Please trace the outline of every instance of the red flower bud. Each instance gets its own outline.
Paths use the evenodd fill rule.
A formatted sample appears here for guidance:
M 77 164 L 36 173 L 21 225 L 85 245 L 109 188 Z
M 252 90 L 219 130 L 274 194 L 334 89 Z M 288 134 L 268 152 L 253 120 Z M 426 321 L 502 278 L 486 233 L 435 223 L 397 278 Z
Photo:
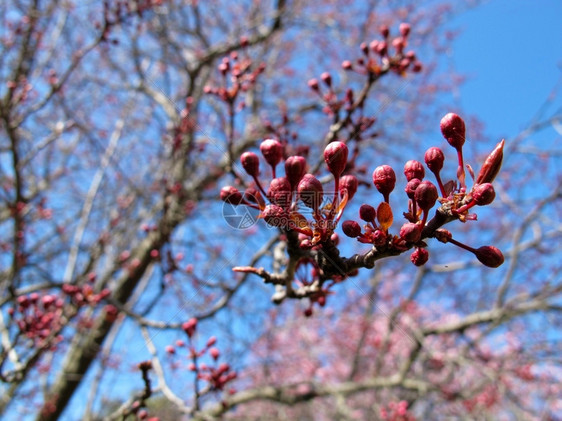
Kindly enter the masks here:
M 426 212 L 434 206 L 437 200 L 438 196 L 437 188 L 431 182 L 426 180 L 421 182 L 418 186 L 415 191 L 415 199 L 418 205 L 422 210 Z
M 374 232 L 373 236 L 374 238 L 373 242 L 376 247 L 382 247 L 386 245 L 388 239 L 387 234 L 383 231 L 378 229 Z
M 400 230 L 400 237 L 406 241 L 412 243 L 418 243 L 421 239 L 422 230 L 420 224 L 410 223 L 408 222 L 403 225 Z
M 407 37 L 409 34 L 411 29 L 411 25 L 407 23 L 402 23 L 399 25 L 399 29 L 400 33 L 403 37 Z
M 373 223 L 376 217 L 376 211 L 374 207 L 370 205 L 366 204 L 362 204 L 359 210 L 359 212 L 360 218 L 364 221 Z
M 289 221 L 289 217 L 287 213 L 280 206 L 273 204 L 266 206 L 262 212 L 262 216 L 268 225 L 276 227 L 283 228 L 287 226 Z
M 493 246 L 483 246 L 473 251 L 479 261 L 486 266 L 494 268 L 499 267 L 504 261 L 504 257 L 501 251 L 497 248 Z
M 287 178 L 283 177 L 279 177 L 272 180 L 270 184 L 268 194 L 267 194 L 270 201 L 286 209 L 290 204 L 291 200 L 291 186 Z
M 298 190 L 299 196 L 305 205 L 310 208 L 317 210 L 322 202 L 323 196 L 323 188 L 321 183 L 314 175 L 310 174 L 305 174 L 301 180 L 298 185 Z
M 388 26 L 386 25 L 382 25 L 379 29 L 380 34 L 385 38 L 389 36 L 390 31 Z
M 425 171 L 423 165 L 418 161 L 414 160 L 410 160 L 405 163 L 404 169 L 404 173 L 408 181 L 415 179 L 423 180 L 425 175 Z
M 429 255 L 428 251 L 424 248 L 418 248 L 411 254 L 410 259 L 413 264 L 417 266 L 421 266 L 425 264 L 428 261 Z
M 345 169 L 347 162 L 348 152 L 348 148 L 346 144 L 342 142 L 336 141 L 328 144 L 324 151 L 324 159 L 329 170 L 335 177 L 339 177 Z
M 240 160 L 243 167 L 247 174 L 253 177 L 257 177 L 259 174 L 259 158 L 255 153 L 251 152 L 246 152 L 241 155 Z
M 352 238 L 358 237 L 361 233 L 361 228 L 359 224 L 355 221 L 349 220 L 345 220 L 342 225 L 342 229 L 345 235 Z
M 492 203 L 495 198 L 495 191 L 491 183 L 484 183 L 482 184 L 478 184 L 473 187 L 472 197 L 477 206 L 484 206 Z
M 229 203 L 233 205 L 239 205 L 243 200 L 243 196 L 239 190 L 232 186 L 226 186 L 221 189 L 220 193 L 220 197 L 223 202 Z
M 191 337 L 195 332 L 197 324 L 197 320 L 196 318 L 192 318 L 186 322 L 182 324 L 182 328 L 190 338 Z
M 351 62 L 352 61 L 346 60 L 342 62 L 342 68 L 345 70 L 352 70 L 353 68 L 353 66 Z
M 444 160 L 444 155 L 441 149 L 437 147 L 430 147 L 425 153 L 424 158 L 425 162 L 428 167 L 432 172 L 437 174 L 443 168 Z
M 389 165 L 383 165 L 376 168 L 373 173 L 373 182 L 378 191 L 384 196 L 386 202 L 388 202 L 388 196 L 393 190 L 395 186 L 396 180 L 395 172 Z
M 319 85 L 318 80 L 313 78 L 308 81 L 308 85 L 312 90 L 317 91 L 319 90 Z
M 332 82 L 332 78 L 330 74 L 331 73 L 325 72 L 321 74 L 321 78 L 325 84 L 329 87 L 331 87 Z
M 283 148 L 282 144 L 278 141 L 273 139 L 267 139 L 262 142 L 260 146 L 260 150 L 264 157 L 267 162 L 274 168 L 281 160 L 283 156 Z
M 451 146 L 458 150 L 462 148 L 466 138 L 466 130 L 464 121 L 461 117 L 454 113 L 449 113 L 441 119 L 440 126 L 442 134 Z
M 209 351 L 209 352 L 211 356 L 215 361 L 219 358 L 220 354 L 220 351 L 216 348 L 211 348 Z
M 344 189 L 347 190 L 348 196 L 348 201 L 351 200 L 357 191 L 358 187 L 358 181 L 356 177 L 352 175 L 345 175 L 340 179 L 339 188 L 339 189 L 341 193 Z
M 290 183 L 292 188 L 296 188 L 296 187 L 306 172 L 306 167 L 307 163 L 305 158 L 301 156 L 292 156 L 287 158 L 285 162 L 285 172 L 286 176 Z
M 418 178 L 412 178 L 407 184 L 405 190 L 409 199 L 414 200 L 415 200 L 415 191 L 421 182 Z
M 501 167 L 503 158 L 503 148 L 506 140 L 503 140 L 497 144 L 495 148 L 486 159 L 477 177 L 475 182 L 478 184 L 486 183 L 490 183 L 494 180 L 498 173 Z

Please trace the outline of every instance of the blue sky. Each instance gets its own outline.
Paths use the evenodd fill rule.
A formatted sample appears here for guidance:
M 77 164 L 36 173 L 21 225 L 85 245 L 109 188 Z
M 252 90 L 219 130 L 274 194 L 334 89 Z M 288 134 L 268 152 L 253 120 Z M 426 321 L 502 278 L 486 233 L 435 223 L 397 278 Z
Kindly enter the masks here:
M 515 135 L 536 113 L 560 78 L 562 71 L 562 0 L 494 0 L 459 15 L 451 24 L 462 31 L 454 44 L 452 58 L 458 71 L 468 76 L 467 82 L 459 88 L 459 99 L 463 109 L 469 113 L 478 116 L 486 125 L 486 132 L 490 134 L 509 137 Z M 562 100 L 559 96 L 557 103 L 560 109 Z

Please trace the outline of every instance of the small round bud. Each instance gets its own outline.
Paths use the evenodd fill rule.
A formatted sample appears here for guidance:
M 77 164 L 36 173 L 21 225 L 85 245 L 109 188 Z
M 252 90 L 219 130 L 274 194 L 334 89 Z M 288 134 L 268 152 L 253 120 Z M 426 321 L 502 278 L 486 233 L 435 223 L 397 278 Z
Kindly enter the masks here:
M 418 186 L 415 191 L 415 199 L 418 205 L 422 210 L 427 211 L 432 208 L 435 204 L 437 200 L 438 196 L 437 188 L 431 182 L 426 180 L 421 182 Z
M 373 223 L 376 217 L 376 211 L 374 207 L 370 205 L 366 204 L 362 204 L 359 210 L 359 215 L 362 220 L 366 222 L 370 222 Z
M 291 186 L 287 178 L 283 177 L 279 177 L 272 180 L 269 187 L 268 196 L 269 200 L 278 205 L 282 207 L 286 208 L 290 205 L 291 199 Z
M 312 90 L 317 91 L 319 90 L 319 84 L 317 79 L 313 78 L 308 81 L 308 85 Z
M 323 73 L 320 76 L 322 80 L 328 87 L 331 87 L 332 83 L 332 78 L 330 73 L 329 72 L 325 72 Z
M 314 175 L 310 174 L 305 174 L 301 180 L 298 185 L 298 190 L 299 196 L 303 202 L 306 206 L 315 210 L 319 207 L 322 202 L 323 196 L 323 188 L 321 183 Z
M 346 60 L 342 62 L 342 68 L 345 70 L 352 70 L 353 68 L 353 66 L 351 62 L 352 61 Z
M 267 139 L 262 142 L 260 146 L 260 150 L 266 161 L 274 168 L 281 160 L 283 156 L 283 148 L 282 144 L 278 141 L 273 139 Z
M 420 224 L 417 224 L 408 222 L 403 225 L 400 230 L 400 237 L 406 241 L 412 243 L 416 243 L 421 240 L 422 228 Z
M 482 184 L 478 184 L 473 187 L 472 197 L 477 206 L 484 206 L 492 203 L 495 198 L 495 191 L 491 183 L 484 183 Z
M 276 227 L 283 228 L 287 226 L 289 221 L 289 218 L 287 214 L 284 209 L 277 205 L 272 204 L 265 207 L 262 212 L 262 216 L 265 221 L 268 225 Z
M 499 267 L 504 261 L 504 257 L 501 251 L 497 248 L 493 246 L 483 246 L 474 251 L 474 253 L 479 261 L 486 266 L 494 268 Z
M 324 151 L 324 159 L 327 166 L 329 170 L 335 177 L 339 177 L 342 173 L 346 167 L 348 154 L 348 148 L 346 144 L 342 142 L 336 141 L 327 145 Z
M 465 124 L 462 118 L 454 113 L 447 113 L 441 120 L 440 125 L 441 131 L 444 137 L 448 142 L 452 146 L 459 151 L 461 149 L 465 141 L 466 137 L 466 131 Z
M 190 338 L 191 337 L 195 332 L 197 324 L 197 319 L 195 318 L 191 318 L 186 322 L 182 324 L 182 328 Z
M 232 186 L 224 186 L 220 192 L 220 196 L 221 200 L 225 202 L 236 206 L 242 203 L 243 199 L 242 193 L 239 190 Z
M 433 173 L 437 173 L 443 168 L 444 160 L 444 155 L 441 149 L 437 147 L 430 147 L 425 153 L 424 158 L 425 162 L 428 167 Z
M 361 235 L 361 228 L 359 224 L 355 221 L 349 220 L 345 220 L 342 225 L 342 229 L 345 235 L 352 238 L 355 238 Z
M 348 200 L 351 200 L 357 191 L 358 187 L 358 181 L 356 177 L 352 175 L 345 175 L 341 177 L 339 186 L 340 194 L 344 189 L 347 190 L 348 196 Z
M 214 348 L 209 349 L 209 353 L 211 356 L 215 361 L 219 358 L 220 354 L 220 351 L 216 348 L 212 347 Z
M 418 161 L 414 160 L 410 160 L 405 163 L 404 169 L 404 173 L 408 181 L 412 181 L 410 180 L 415 179 L 423 180 L 425 175 L 425 171 L 423 165 Z
M 411 254 L 410 258 L 411 262 L 416 266 L 421 266 L 425 264 L 428 261 L 429 255 L 428 251 L 424 248 L 418 248 Z
M 415 191 L 421 182 L 418 178 L 413 178 L 408 182 L 406 186 L 405 191 L 410 200 L 415 200 Z
M 399 25 L 399 29 L 400 33 L 403 37 L 407 37 L 409 34 L 411 29 L 411 25 L 407 23 L 402 23 Z
M 392 42 L 392 45 L 398 54 L 402 54 L 403 51 L 406 45 L 406 41 L 401 37 L 397 37 L 399 38 L 395 38 Z M 409 60 L 407 62 L 409 65 Z
M 379 29 L 380 34 L 385 38 L 389 36 L 390 32 L 389 27 L 386 25 L 382 25 Z
M 306 172 L 306 167 L 307 163 L 305 158 L 301 156 L 292 156 L 287 158 L 285 162 L 285 174 L 292 188 L 296 187 Z
M 246 152 L 241 155 L 240 159 L 242 166 L 248 175 L 255 177 L 259 176 L 259 158 L 255 153 L 251 152 Z
M 388 199 L 388 195 L 392 192 L 395 186 L 396 180 L 396 176 L 394 171 L 389 165 L 383 165 L 376 168 L 373 173 L 373 182 L 378 191 L 384 196 L 386 201 Z

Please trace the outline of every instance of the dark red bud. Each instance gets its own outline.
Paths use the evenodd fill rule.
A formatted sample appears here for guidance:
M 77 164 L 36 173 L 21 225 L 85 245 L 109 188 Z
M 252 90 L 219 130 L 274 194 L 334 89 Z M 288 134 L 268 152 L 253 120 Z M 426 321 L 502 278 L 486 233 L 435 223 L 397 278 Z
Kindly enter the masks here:
M 251 152 L 246 152 L 241 155 L 240 160 L 243 167 L 247 174 L 253 177 L 257 177 L 259 174 L 259 158 L 255 153 Z
M 376 211 L 374 207 L 370 205 L 366 204 L 362 204 L 359 210 L 359 212 L 360 218 L 364 221 L 373 223 L 376 217 Z
M 410 258 L 411 262 L 416 266 L 421 266 L 425 264 L 428 260 L 429 256 L 429 254 L 427 250 L 423 248 L 418 248 L 411 254 Z
M 426 180 L 421 182 L 418 186 L 415 191 L 415 199 L 418 205 L 422 210 L 427 211 L 432 208 L 435 204 L 437 200 L 438 196 L 437 188 L 431 182 Z
M 266 206 L 262 212 L 262 216 L 266 223 L 271 226 L 283 228 L 287 226 L 289 221 L 289 217 L 282 207 L 274 204 Z
M 387 234 L 383 231 L 378 229 L 374 232 L 373 237 L 374 235 L 374 240 L 373 242 L 376 247 L 382 247 L 386 245 L 388 239 Z
M 313 78 L 308 81 L 308 85 L 312 90 L 317 91 L 319 90 L 319 85 L 318 80 Z
M 418 178 L 414 178 L 407 183 L 405 190 L 409 199 L 414 200 L 415 200 L 415 191 L 421 182 Z
M 428 167 L 433 173 L 437 173 L 443 168 L 444 160 L 444 155 L 441 149 L 437 147 L 430 147 L 425 153 L 424 158 L 425 162 Z
M 390 31 L 388 26 L 386 25 L 382 25 L 379 29 L 380 34 L 385 38 L 389 36 Z
M 358 181 L 356 177 L 352 175 L 345 175 L 341 177 L 339 187 L 340 192 L 343 192 L 344 189 L 347 190 L 348 196 L 348 200 L 351 200 L 357 191 L 358 187 Z
M 270 201 L 286 209 L 290 204 L 291 200 L 291 185 L 287 178 L 283 177 L 279 177 L 272 180 L 270 184 L 268 194 L 267 194 Z
M 329 170 L 335 177 L 339 177 L 345 169 L 347 162 L 348 152 L 348 148 L 346 144 L 342 142 L 337 141 L 331 143 L 327 145 L 324 151 L 324 159 Z
M 465 124 L 462 118 L 454 113 L 447 113 L 441 120 L 440 125 L 441 131 L 444 137 L 448 142 L 452 146 L 459 151 L 461 149 L 465 141 L 466 137 L 466 131 Z
M 472 197 L 477 206 L 484 206 L 492 203 L 495 198 L 495 191 L 491 183 L 484 183 L 482 184 L 478 184 L 473 187 Z
M 264 157 L 267 162 L 274 168 L 281 160 L 283 156 L 283 148 L 282 144 L 278 141 L 273 139 L 267 139 L 262 142 L 260 146 L 260 150 Z
M 373 173 L 373 182 L 378 191 L 384 196 L 386 201 L 388 199 L 388 195 L 392 192 L 395 186 L 396 180 L 396 176 L 394 171 L 389 165 L 383 165 L 376 168 Z
M 226 186 L 221 189 L 220 193 L 220 197 L 223 202 L 229 203 L 233 205 L 239 205 L 243 200 L 243 196 L 239 190 L 232 186 Z
M 499 172 L 502 164 L 503 156 L 503 148 L 506 140 L 503 140 L 497 144 L 495 148 L 486 159 L 476 179 L 476 184 L 487 183 L 491 183 L 495 178 Z
M 486 266 L 490 267 L 495 268 L 499 267 L 504 261 L 504 257 L 501 251 L 497 248 L 493 246 L 483 246 L 473 251 L 479 261 Z
M 301 156 L 292 156 L 287 158 L 285 162 L 285 173 L 287 178 L 291 184 L 292 188 L 297 188 L 296 187 L 306 172 L 306 167 L 307 163 L 305 158 Z
M 420 224 L 410 223 L 408 222 L 403 225 L 400 230 L 400 237 L 406 241 L 412 243 L 416 243 L 420 241 L 422 232 L 422 228 Z
M 301 180 L 298 185 L 298 190 L 299 196 L 305 205 L 308 207 L 316 210 L 322 202 L 323 196 L 323 188 L 321 183 L 314 175 L 310 174 L 305 174 Z
M 415 179 L 423 180 L 425 175 L 425 171 L 423 165 L 418 161 L 414 160 L 410 160 L 405 163 L 404 169 L 404 173 L 408 181 Z
M 358 237 L 361 233 L 361 228 L 359 224 L 355 221 L 349 220 L 345 220 L 342 225 L 342 229 L 345 235 L 352 238 Z

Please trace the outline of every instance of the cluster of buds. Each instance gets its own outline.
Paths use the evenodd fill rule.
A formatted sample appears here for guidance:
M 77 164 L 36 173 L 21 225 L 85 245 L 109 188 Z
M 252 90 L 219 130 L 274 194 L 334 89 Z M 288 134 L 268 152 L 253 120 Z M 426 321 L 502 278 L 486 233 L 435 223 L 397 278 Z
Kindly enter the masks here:
M 255 66 L 253 60 L 247 55 L 242 56 L 236 51 L 232 51 L 228 57 L 224 57 L 218 66 L 218 70 L 222 78 L 220 86 L 214 86 L 208 85 L 204 87 L 204 93 L 213 95 L 233 107 L 240 93 L 249 91 L 255 84 L 259 75 L 263 73 L 265 69 L 265 63 L 261 63 Z M 240 102 L 238 106 L 240 110 L 245 107 L 244 102 Z
M 8 310 L 9 315 L 14 318 L 21 333 L 33 341 L 38 346 L 42 346 L 48 343 L 54 345 L 62 340 L 62 336 L 52 337 L 53 333 L 59 331 L 65 323 L 64 312 L 64 300 L 52 294 L 46 294 L 41 296 L 37 293 L 31 293 L 31 294 L 18 297 L 17 302 L 17 306 Z
M 223 390 L 226 384 L 237 378 L 237 373 L 226 363 L 218 363 L 220 356 L 220 350 L 216 347 L 217 339 L 213 336 L 208 339 L 203 349 L 197 350 L 193 344 L 193 338 L 197 328 L 197 319 L 193 318 L 182 324 L 182 329 L 186 334 L 188 338 L 188 345 L 182 340 L 177 340 L 175 344 L 166 346 L 165 350 L 168 355 L 176 355 L 177 349 L 187 347 L 188 351 L 188 356 L 192 362 L 188 365 L 188 369 L 196 374 L 198 380 L 202 380 L 208 382 L 211 391 Z M 205 363 L 201 363 L 200 359 L 206 355 L 209 355 L 214 364 L 210 365 Z
M 111 291 L 108 289 L 104 289 L 97 293 L 94 290 L 93 286 L 89 284 L 85 284 L 80 286 L 67 284 L 65 284 L 61 287 L 63 292 L 70 297 L 75 306 L 80 307 L 87 305 L 95 305 L 99 303 L 110 295 Z
M 408 44 L 408 40 L 411 30 L 411 26 L 407 23 L 401 23 L 399 27 L 399 35 L 395 37 L 391 38 L 389 27 L 385 25 L 380 28 L 380 33 L 383 40 L 374 40 L 368 44 L 363 42 L 360 46 L 363 54 L 355 63 L 347 60 L 342 63 L 342 69 L 350 71 L 355 71 L 361 74 L 365 74 L 372 75 L 376 77 L 389 70 L 401 75 L 403 75 L 408 71 L 419 73 L 422 69 L 422 65 L 417 59 L 414 51 L 405 51 Z
M 284 147 L 278 140 L 266 139 L 260 145 L 261 154 L 271 168 L 272 178 L 266 193 L 259 178 L 260 172 L 260 160 L 257 154 L 246 151 L 241 157 L 241 164 L 247 174 L 253 178 L 254 183 L 243 193 L 231 185 L 221 189 L 221 200 L 234 205 L 243 205 L 258 209 L 267 224 L 285 231 L 293 231 L 299 234 L 301 248 L 310 248 L 330 239 L 348 201 L 357 192 L 358 180 L 354 175 L 343 175 L 347 165 L 348 149 L 345 143 L 338 141 L 332 142 L 325 148 L 324 159 L 328 169 L 333 176 L 335 189 L 332 195 L 325 195 L 323 185 L 316 176 L 307 172 L 308 163 L 304 157 L 296 155 L 285 158 L 285 176 L 277 177 L 276 167 L 284 157 Z M 299 203 L 311 212 L 311 220 L 307 219 L 300 211 Z
M 443 229 L 424 233 L 430 212 L 437 202 L 440 202 L 442 212 L 450 219 L 458 219 L 463 222 L 476 219 L 476 214 L 469 214 L 469 210 L 474 206 L 483 206 L 492 203 L 495 197 L 494 189 L 491 183 L 499 171 L 503 155 L 503 139 L 487 158 L 476 179 L 470 165 L 466 166 L 474 181 L 472 188 L 468 190 L 466 184 L 462 150 L 466 137 L 464 121 L 458 115 L 449 113 L 441 121 L 441 131 L 447 142 L 456 149 L 458 158 L 457 181 L 450 181 L 444 184 L 441 179 L 440 172 L 444 164 L 444 152 L 436 147 L 429 148 L 425 154 L 425 162 L 429 170 L 435 175 L 439 189 L 430 181 L 424 180 L 425 168 L 421 162 L 412 160 L 405 163 L 404 174 L 407 180 L 405 191 L 409 199 L 408 211 L 404 213 L 407 222 L 403 224 L 398 235 L 390 235 L 388 229 L 393 221 L 393 215 L 389 203 L 389 195 L 395 189 L 396 177 L 394 170 L 389 165 L 383 165 L 376 168 L 373 174 L 373 183 L 384 199 L 376 209 L 368 204 L 362 204 L 358 216 L 367 223 L 363 228 L 355 221 L 350 220 L 343 223 L 342 227 L 345 234 L 363 243 L 372 243 L 380 252 L 388 251 L 392 254 L 398 254 L 412 247 L 416 248 L 411 257 L 412 262 L 418 266 L 425 264 L 429 258 L 423 238 L 432 235 L 442 242 L 449 242 L 475 254 L 479 261 L 487 266 L 496 267 L 503 263 L 503 255 L 496 247 L 486 246 L 475 249 L 454 240 L 449 232 Z

